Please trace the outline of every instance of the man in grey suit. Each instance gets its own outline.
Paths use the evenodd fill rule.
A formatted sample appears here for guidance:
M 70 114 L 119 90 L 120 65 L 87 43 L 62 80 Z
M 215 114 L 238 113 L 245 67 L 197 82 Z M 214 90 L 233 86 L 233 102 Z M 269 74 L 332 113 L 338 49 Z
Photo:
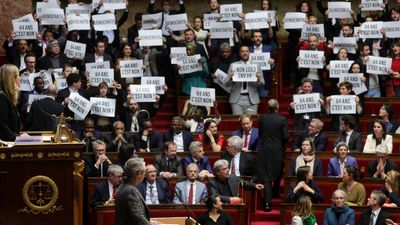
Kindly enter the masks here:
M 257 66 L 256 74 L 257 82 L 233 82 L 233 77 L 235 73 L 233 69 L 233 64 L 251 64 L 249 57 L 250 52 L 248 46 L 244 45 L 241 46 L 239 51 L 240 61 L 232 63 L 228 72 L 231 77 L 232 78 L 228 81 L 228 85 L 232 86 L 229 102 L 231 105 L 233 115 L 241 115 L 245 110 L 250 109 L 252 114 L 257 114 L 258 106 L 260 102 L 260 98 L 259 96 L 258 89 L 263 86 L 265 82 L 262 74 L 260 66 Z
M 186 167 L 187 180 L 177 183 L 175 187 L 175 195 L 173 201 L 174 204 L 181 204 L 182 202 L 186 204 L 204 204 L 204 200 L 206 199 L 207 195 L 207 189 L 205 184 L 196 180 L 198 177 L 199 170 L 197 165 L 195 163 L 191 163 Z

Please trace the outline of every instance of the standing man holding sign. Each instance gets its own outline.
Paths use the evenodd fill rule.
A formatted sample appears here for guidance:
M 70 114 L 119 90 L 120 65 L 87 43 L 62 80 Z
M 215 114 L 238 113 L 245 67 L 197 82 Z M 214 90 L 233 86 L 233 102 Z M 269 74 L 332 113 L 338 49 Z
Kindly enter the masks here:
M 229 102 L 231 105 L 232 113 L 235 115 L 241 115 L 245 110 L 251 109 L 251 114 L 256 114 L 258 110 L 258 104 L 260 103 L 260 99 L 258 91 L 259 87 L 263 86 L 265 83 L 259 66 L 257 66 L 257 70 L 255 72 L 256 82 L 233 82 L 233 76 L 238 72 L 233 70 L 234 65 L 247 65 L 252 63 L 249 60 L 249 55 L 250 51 L 248 46 L 245 45 L 241 46 L 239 51 L 240 61 L 231 64 L 228 74 L 232 77 L 228 82 L 229 85 L 231 83 L 232 88 L 229 100 Z

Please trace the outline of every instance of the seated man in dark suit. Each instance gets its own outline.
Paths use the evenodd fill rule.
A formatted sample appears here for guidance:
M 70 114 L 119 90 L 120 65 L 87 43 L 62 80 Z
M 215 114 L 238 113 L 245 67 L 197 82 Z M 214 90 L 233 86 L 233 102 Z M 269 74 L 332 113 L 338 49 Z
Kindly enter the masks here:
M 301 146 L 304 139 L 308 138 L 313 140 L 313 143 L 316 151 L 325 151 L 328 142 L 328 138 L 326 134 L 322 131 L 324 124 L 320 119 L 315 118 L 311 120 L 308 130 L 306 131 L 301 132 L 299 137 L 297 141 L 293 142 L 292 149 L 295 151 L 300 151 Z
M 144 152 L 161 152 L 163 148 L 163 139 L 161 133 L 157 131 L 153 130 L 152 123 L 150 120 L 145 120 L 140 127 L 141 131 L 136 134 L 135 139 L 135 146 L 137 151 Z
M 215 178 L 209 181 L 207 185 L 208 185 L 208 192 L 210 197 L 213 198 L 218 195 L 221 197 L 221 201 L 225 203 L 238 203 L 244 200 L 240 197 L 238 197 L 239 189 L 238 191 L 239 181 L 242 187 L 249 190 L 252 189 L 262 190 L 265 186 L 261 184 L 256 184 L 245 181 L 232 174 L 229 174 L 229 164 L 227 160 L 221 159 L 215 162 L 214 167 Z
M 373 190 L 370 195 L 368 199 L 367 204 L 370 208 L 363 211 L 361 215 L 361 220 L 360 225 L 386 225 L 386 219 L 391 219 L 391 215 L 382 208 L 382 207 L 386 200 L 386 198 L 385 194 L 380 191 L 376 190 Z M 370 220 L 372 219 L 373 221 Z
M 369 161 L 368 168 L 368 177 L 378 178 L 382 178 L 382 179 L 386 178 L 386 173 L 392 170 L 396 170 L 398 169 L 398 165 L 393 161 L 389 159 L 388 158 L 388 150 L 386 146 L 381 144 L 376 147 L 376 155 L 377 159 L 370 162 Z
M 170 200 L 168 196 L 168 192 L 169 188 L 168 184 L 165 180 L 161 178 L 157 178 L 157 171 L 154 165 L 150 164 L 146 166 L 146 171 L 145 178 L 141 183 L 137 185 L 137 187 L 139 191 L 142 195 L 144 200 L 145 200 L 146 204 L 166 204 L 170 203 Z
M 199 172 L 198 176 L 202 181 L 205 177 L 212 178 L 214 177 L 212 170 L 210 162 L 207 156 L 204 156 L 203 144 L 198 141 L 194 141 L 190 144 L 189 149 L 190 155 L 183 158 L 182 161 L 183 170 L 186 171 L 187 166 L 192 163 L 194 163 L 198 166 Z
M 203 204 L 207 196 L 207 189 L 205 184 L 196 180 L 198 177 L 199 170 L 197 165 L 194 163 L 190 163 L 186 169 L 187 179 L 183 181 L 177 183 L 175 187 L 175 195 L 173 201 L 174 204 L 181 204 L 182 202 L 186 204 Z
M 236 136 L 231 136 L 227 141 L 227 150 L 221 154 L 221 159 L 226 159 L 229 163 L 229 174 L 233 174 L 237 176 L 254 176 L 256 171 L 255 168 L 256 163 L 254 157 L 250 154 L 242 151 L 243 141 L 240 137 Z
M 164 152 L 159 155 L 155 156 L 154 161 L 154 165 L 158 172 L 157 176 L 158 175 L 162 177 L 167 180 L 173 177 L 182 176 L 183 172 L 181 162 L 181 158 L 176 155 L 176 144 L 172 142 L 167 141 L 164 145 Z
M 86 177 L 105 177 L 107 173 L 108 167 L 112 164 L 111 160 L 107 157 L 106 152 L 106 145 L 103 141 L 99 140 L 97 140 L 92 143 L 93 145 L 93 150 L 94 154 L 86 157 L 84 160 L 85 162 L 85 173 Z
M 242 151 L 256 151 L 259 136 L 258 135 L 258 128 L 253 128 L 252 125 L 253 121 L 250 114 L 246 112 L 241 115 L 240 120 L 241 125 L 242 129 L 232 132 L 232 136 L 237 136 L 241 138 L 242 138 L 244 144 L 243 145 Z
M 91 201 L 91 205 L 94 209 L 97 205 L 101 205 L 111 203 L 113 203 L 117 190 L 118 187 L 122 181 L 123 175 L 123 168 L 118 165 L 110 165 L 107 172 L 108 174 L 108 179 L 105 181 L 96 184 Z
M 351 151 L 360 152 L 362 148 L 362 137 L 360 133 L 354 130 L 356 126 L 356 121 L 353 116 L 348 115 L 344 115 L 341 119 L 341 130 L 338 135 L 338 137 L 335 143 L 335 145 L 340 142 L 345 142 L 348 146 L 349 151 Z M 336 152 L 336 147 L 333 151 Z
M 120 165 L 124 165 L 127 160 L 133 156 L 134 152 L 133 138 L 131 133 L 126 133 L 125 130 L 124 125 L 121 121 L 117 121 L 113 123 L 113 129 L 111 133 L 110 137 L 108 137 L 106 141 L 107 145 L 107 151 L 112 152 L 118 152 L 119 154 L 119 163 Z
M 177 116 L 176 116 L 172 118 L 171 125 L 171 129 L 165 133 L 163 138 L 164 142 L 169 141 L 173 141 L 177 146 L 177 151 L 180 152 L 185 151 L 189 151 L 189 146 L 192 141 L 192 135 L 191 133 L 187 131 L 182 129 L 183 125 L 183 121 L 181 117 Z
M 85 144 L 84 149 L 85 152 L 92 152 L 93 149 L 92 142 L 96 140 L 99 140 L 101 135 L 99 131 L 95 129 L 94 122 L 93 118 L 89 117 L 86 117 L 84 121 L 84 126 L 83 130 L 77 133 L 77 138 L 83 142 Z

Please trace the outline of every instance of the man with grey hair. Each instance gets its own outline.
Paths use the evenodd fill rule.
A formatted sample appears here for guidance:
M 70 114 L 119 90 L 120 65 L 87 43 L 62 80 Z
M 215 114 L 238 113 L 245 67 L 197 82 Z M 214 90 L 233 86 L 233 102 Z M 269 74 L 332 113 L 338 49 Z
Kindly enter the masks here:
M 204 156 L 203 144 L 198 141 L 194 141 L 190 143 L 189 149 L 190 155 L 183 158 L 182 160 L 183 170 L 186 171 L 187 166 L 192 163 L 195 163 L 198 167 L 199 171 L 200 171 L 198 175 L 201 181 L 202 180 L 206 177 L 210 178 L 214 177 L 211 166 L 210 162 L 207 156 Z
M 244 196 L 239 196 L 240 192 L 239 191 L 239 185 L 248 190 L 255 190 L 253 189 L 262 190 L 264 187 L 264 185 L 260 184 L 251 183 L 243 180 L 233 174 L 229 174 L 229 162 L 223 159 L 219 159 L 214 164 L 214 168 L 215 178 L 209 181 L 207 185 L 208 185 L 208 192 L 211 198 L 215 198 L 218 194 L 220 197 L 222 202 L 227 203 L 238 203 L 242 202 Z
M 113 123 L 113 129 L 110 135 L 106 140 L 107 144 L 107 150 L 111 152 L 118 152 L 120 165 L 124 165 L 127 160 L 133 156 L 134 152 L 133 137 L 133 133 L 127 132 L 125 132 L 125 126 L 123 122 L 118 120 Z
M 308 127 L 308 130 L 306 131 L 301 132 L 299 137 L 296 142 L 295 140 L 293 143 L 292 148 L 294 151 L 300 151 L 301 146 L 304 139 L 308 138 L 312 140 L 316 151 L 325 151 L 328 142 L 328 138 L 326 134 L 322 131 L 324 124 L 320 119 L 315 118 L 313 119 L 312 119 Z
M 106 145 L 103 141 L 99 140 L 95 140 L 97 141 L 92 142 L 93 148 L 93 153 L 95 154 L 89 155 L 84 159 L 85 163 L 85 173 L 87 177 L 103 177 L 107 174 L 108 168 L 112 163 L 111 161 L 106 154 Z
M 360 225 L 386 225 L 386 219 L 391 219 L 391 215 L 383 209 L 382 208 L 382 207 L 386 200 L 386 197 L 384 193 L 378 190 L 373 190 L 370 195 L 370 196 L 367 201 L 367 206 L 369 206 L 370 207 L 362 212 L 361 216 L 361 220 Z
M 163 140 L 164 142 L 169 141 L 176 143 L 177 147 L 177 152 L 189 151 L 189 146 L 192 141 L 192 136 L 191 132 L 182 129 L 183 127 L 183 121 L 182 117 L 178 116 L 174 116 L 171 121 L 170 130 L 163 134 Z
M 255 165 L 255 161 L 254 157 L 250 154 L 242 151 L 243 145 L 243 139 L 238 136 L 231 136 L 227 141 L 227 148 L 225 152 L 221 155 L 221 159 L 224 159 L 230 162 L 229 168 L 229 173 L 238 176 L 254 176 L 256 171 Z
M 177 183 L 175 187 L 175 193 L 173 201 L 174 204 L 178 204 L 182 203 L 189 204 L 203 204 L 207 196 L 207 189 L 205 184 L 196 180 L 198 177 L 199 171 L 198 166 L 194 163 L 190 163 L 186 168 L 186 172 L 187 180 Z
M 57 88 L 55 84 L 50 84 L 45 92 L 47 96 L 44 98 L 33 102 L 31 106 L 30 111 L 25 122 L 25 127 L 26 125 L 27 130 L 34 131 L 54 131 L 57 125 L 55 119 L 52 115 L 60 116 L 64 109 L 61 103 L 55 101 L 57 94 Z
M 99 205 L 114 203 L 114 199 L 116 195 L 118 186 L 119 186 L 122 180 L 123 176 L 123 170 L 121 166 L 113 164 L 108 167 L 108 179 L 97 184 L 96 184 L 91 200 L 91 205 L 93 208 Z
M 381 144 L 376 147 L 376 155 L 377 159 L 370 162 L 369 161 L 368 168 L 368 177 L 379 178 L 386 178 L 386 173 L 390 171 L 391 170 L 397 170 L 398 168 L 397 163 L 389 159 L 388 158 L 388 150 L 386 146 Z

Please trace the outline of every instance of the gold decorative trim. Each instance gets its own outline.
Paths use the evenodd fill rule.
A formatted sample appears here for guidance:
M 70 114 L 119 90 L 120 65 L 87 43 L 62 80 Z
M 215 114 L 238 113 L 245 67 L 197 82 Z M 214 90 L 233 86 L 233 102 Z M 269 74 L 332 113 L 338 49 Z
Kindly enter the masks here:
M 61 152 L 63 153 L 55 152 L 49 152 L 48 155 L 49 158 L 66 158 L 70 157 L 70 152 Z
M 20 158 L 22 159 L 27 158 L 33 159 L 34 155 L 33 152 L 28 152 L 26 153 L 11 153 L 11 159 Z
M 44 155 L 43 154 L 42 152 L 38 152 L 37 154 L 37 158 L 40 159 L 42 159 Z
M 75 159 L 76 158 L 80 158 L 81 154 L 79 151 L 75 151 L 74 154 Z
M 2 160 L 6 159 L 6 154 L 5 153 L 1 153 L 0 156 L 1 161 Z

